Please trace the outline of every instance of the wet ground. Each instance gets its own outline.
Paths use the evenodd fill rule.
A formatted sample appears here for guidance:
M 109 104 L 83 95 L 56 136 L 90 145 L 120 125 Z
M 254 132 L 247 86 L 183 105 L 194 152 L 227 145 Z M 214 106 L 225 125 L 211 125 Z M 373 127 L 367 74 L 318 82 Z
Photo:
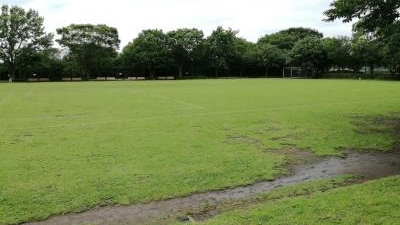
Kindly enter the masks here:
M 266 181 L 243 187 L 238 187 L 219 191 L 215 191 L 203 193 L 161 201 L 144 204 L 135 204 L 127 206 L 108 206 L 95 209 L 85 212 L 56 216 L 47 220 L 36 222 L 26 223 L 30 225 L 45 225 L 54 224 L 59 225 L 82 224 L 116 225 L 129 224 L 141 224 L 160 219 L 178 215 L 179 213 L 191 211 L 209 205 L 223 204 L 231 201 L 244 200 L 253 198 L 260 194 L 279 188 L 317 179 L 328 178 L 344 174 L 358 174 L 369 180 L 397 174 L 400 174 L 400 151 L 389 153 L 371 153 L 365 154 L 353 152 L 346 153 L 346 157 L 329 157 L 321 158 L 315 162 L 309 162 L 305 165 L 294 165 L 292 169 L 292 175 L 280 178 L 274 181 Z M 190 220 L 190 217 L 185 218 L 184 219 Z

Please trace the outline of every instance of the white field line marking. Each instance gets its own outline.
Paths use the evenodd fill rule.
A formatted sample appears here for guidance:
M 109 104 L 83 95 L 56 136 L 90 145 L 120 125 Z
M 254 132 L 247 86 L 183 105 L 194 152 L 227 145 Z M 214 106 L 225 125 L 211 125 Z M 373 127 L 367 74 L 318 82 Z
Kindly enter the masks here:
M 190 103 L 183 101 L 170 98 L 163 96 L 151 94 L 148 95 L 151 96 L 151 97 L 160 99 L 165 100 L 176 103 L 187 106 L 191 108 L 204 109 L 204 107 L 191 103 Z
M 171 118 L 196 117 L 208 116 L 219 115 L 228 115 L 245 113 L 258 112 L 264 112 L 284 110 L 291 109 L 296 109 L 312 107 L 325 106 L 331 106 L 338 105 L 336 106 L 363 103 L 374 103 L 378 102 L 400 100 L 398 99 L 388 99 L 386 100 L 373 100 L 352 102 L 348 102 L 342 103 L 336 102 L 316 104 L 289 106 L 269 108 L 257 109 L 240 110 L 222 111 L 203 113 L 199 113 L 180 115 L 164 115 L 158 116 L 142 117 L 120 120 L 112 120 L 97 122 L 88 123 L 72 124 L 64 124 L 43 126 L 21 127 L 14 127 L 6 129 L 0 129 L 0 131 L 22 130 L 35 129 L 65 128 L 68 127 L 81 127 L 101 125 L 120 123 L 124 123 L 141 120 L 149 120 Z
M 0 101 L 0 106 L 1 106 L 9 99 L 14 95 L 17 90 L 18 89 L 15 89 L 11 92 L 5 97 Z

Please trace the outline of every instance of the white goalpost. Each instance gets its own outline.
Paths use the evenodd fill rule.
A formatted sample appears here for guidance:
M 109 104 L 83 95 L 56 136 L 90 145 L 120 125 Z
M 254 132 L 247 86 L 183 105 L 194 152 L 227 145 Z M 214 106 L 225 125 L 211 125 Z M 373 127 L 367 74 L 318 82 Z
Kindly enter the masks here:
M 302 73 L 301 75 L 301 67 L 284 67 L 282 73 L 283 78 L 294 78 L 301 77 Z

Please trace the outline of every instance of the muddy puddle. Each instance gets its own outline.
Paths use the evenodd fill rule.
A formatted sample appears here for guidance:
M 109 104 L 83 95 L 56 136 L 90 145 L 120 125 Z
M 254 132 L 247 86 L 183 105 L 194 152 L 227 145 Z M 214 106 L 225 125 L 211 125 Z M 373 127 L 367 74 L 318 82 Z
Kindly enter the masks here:
M 260 194 L 279 188 L 317 179 L 328 178 L 344 174 L 359 174 L 368 179 L 374 179 L 397 174 L 400 174 L 400 151 L 392 153 L 374 153 L 364 154 L 352 152 L 348 153 L 345 158 L 335 157 L 330 157 L 322 158 L 317 162 L 304 165 L 293 166 L 292 175 L 280 178 L 274 181 L 270 181 L 262 182 L 247 186 L 217 191 L 195 194 L 190 196 L 177 198 L 144 204 L 135 204 L 127 206 L 107 206 L 81 213 L 68 214 L 54 217 L 44 221 L 25 223 L 32 225 L 43 225 L 54 224 L 59 225 L 82 224 L 122 225 L 123 224 L 142 224 L 159 219 L 175 216 L 180 213 L 198 209 L 207 205 L 212 205 L 221 204 L 232 201 L 250 199 L 255 197 Z

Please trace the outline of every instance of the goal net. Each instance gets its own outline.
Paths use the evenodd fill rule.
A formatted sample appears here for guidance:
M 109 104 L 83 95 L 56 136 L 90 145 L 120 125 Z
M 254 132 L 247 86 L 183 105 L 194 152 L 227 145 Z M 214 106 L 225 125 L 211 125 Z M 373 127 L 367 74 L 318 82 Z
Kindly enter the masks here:
M 301 72 L 301 67 L 285 67 L 282 72 L 283 79 L 284 78 L 296 78 L 303 77 L 302 73 Z

